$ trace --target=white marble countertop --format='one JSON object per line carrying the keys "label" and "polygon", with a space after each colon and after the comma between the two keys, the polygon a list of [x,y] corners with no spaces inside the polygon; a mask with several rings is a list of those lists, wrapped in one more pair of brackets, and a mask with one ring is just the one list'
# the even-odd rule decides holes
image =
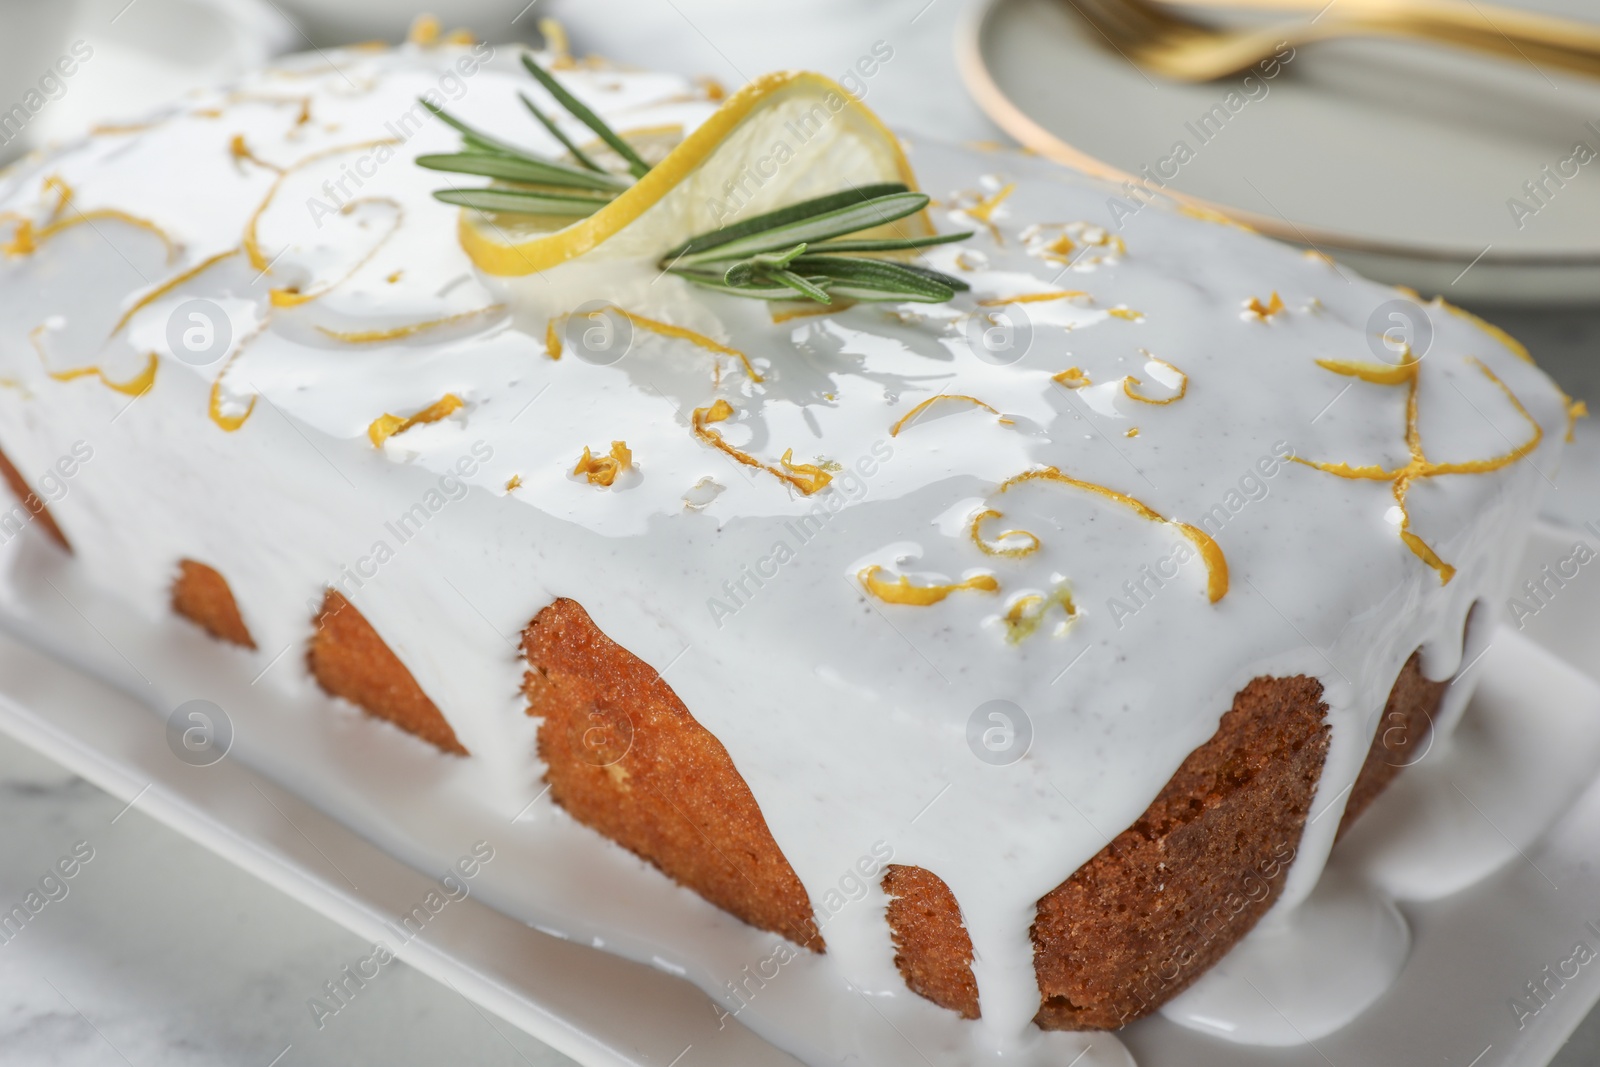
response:
{"label": "white marble countertop", "polygon": [[[67,884],[67,896],[52,902],[16,936],[0,942],[0,1062],[33,1065],[250,1065],[256,1067],[382,1063],[390,1067],[440,1063],[552,1065],[571,1062],[398,961],[320,1029],[306,1004],[326,978],[368,950],[356,936],[9,739],[0,737],[0,904],[18,903],[80,841],[94,854]],[[552,12],[567,21],[578,51],[598,48],[619,61],[714,75],[733,85],[747,74],[791,65],[840,72],[878,39],[892,42],[897,56],[872,83],[870,103],[896,125],[957,140],[1001,137],[963,93],[950,64],[951,41],[962,0],[887,0],[870,6],[843,0],[726,3],[718,0],[572,0],[523,10],[520,0],[506,4],[505,26],[474,25],[482,37],[525,37],[537,15]],[[1538,359],[1574,394],[1600,399],[1600,312],[1484,310],[1529,345]],[[1600,426],[1589,424],[1550,513],[1571,520],[1600,519]],[[1558,1067],[1600,1062],[1600,1012],[1594,1013],[1555,1062]],[[130,4],[123,19],[147,17]]]}

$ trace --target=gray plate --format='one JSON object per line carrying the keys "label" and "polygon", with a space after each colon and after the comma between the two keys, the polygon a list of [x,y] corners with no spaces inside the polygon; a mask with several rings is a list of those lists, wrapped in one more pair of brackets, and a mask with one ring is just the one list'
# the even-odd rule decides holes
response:
{"label": "gray plate", "polygon": [[[1561,168],[1579,142],[1600,154],[1600,82],[1457,50],[1406,42],[1349,39],[1302,47],[1271,76],[1191,85],[1147,75],[1108,45],[1067,0],[983,0],[958,34],[958,54],[966,84],[991,117],[1026,145],[1052,158],[1120,181],[1147,168],[1175,193],[1205,202],[1275,237],[1321,248],[1374,277],[1467,301],[1567,304],[1600,304],[1600,159]],[[1544,8],[1576,17],[1596,17],[1586,0],[1544,0]],[[1523,187],[1529,181],[1546,182],[1540,202]],[[1513,198],[1529,209],[1513,214]]]}

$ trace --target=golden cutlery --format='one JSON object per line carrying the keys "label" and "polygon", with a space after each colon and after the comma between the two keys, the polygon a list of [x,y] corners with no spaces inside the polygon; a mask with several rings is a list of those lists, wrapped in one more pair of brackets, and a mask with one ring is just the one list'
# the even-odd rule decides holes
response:
{"label": "golden cutlery", "polygon": [[[1291,47],[1347,36],[1388,36],[1450,44],[1593,76],[1600,76],[1600,27],[1487,5],[1418,0],[1343,0],[1336,4],[1306,0],[1234,0],[1231,6],[1322,11],[1320,16],[1306,21],[1240,28],[1221,28],[1205,25],[1147,0],[1064,0],[1117,50],[1140,67],[1179,81],[1207,81],[1241,73]],[[1200,0],[1179,0],[1190,5]]]}

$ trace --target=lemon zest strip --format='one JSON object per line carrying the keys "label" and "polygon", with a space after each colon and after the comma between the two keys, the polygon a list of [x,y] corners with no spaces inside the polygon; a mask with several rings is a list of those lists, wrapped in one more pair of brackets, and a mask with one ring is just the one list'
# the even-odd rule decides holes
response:
{"label": "lemon zest strip", "polygon": [[1091,296],[1086,291],[1076,290],[1055,290],[1043,292],[1018,294],[1009,296],[991,298],[978,301],[976,305],[984,307],[997,307],[1012,304],[1045,302]]}
{"label": "lemon zest strip", "polygon": [[1000,485],[996,495],[1003,494],[1015,486],[1033,481],[1048,481],[1066,485],[1102,496],[1131,510],[1149,521],[1175,528],[1198,549],[1208,573],[1207,594],[1210,602],[1215,603],[1227,594],[1229,587],[1229,572],[1226,558],[1220,547],[1206,532],[1192,525],[1168,519],[1136,498],[1101,485],[1072,477],[1052,466],[1017,474]]}
{"label": "lemon zest strip", "polygon": [[1014,191],[1016,187],[1015,183],[1008,183],[989,197],[979,197],[974,205],[959,210],[986,227],[998,245],[1003,242],[999,229],[992,220],[993,213]]}
{"label": "lemon zest strip", "polygon": [[[160,122],[144,122],[140,123],[110,124],[97,124],[88,131],[90,136],[106,136],[123,135],[146,131],[160,125]],[[203,115],[203,111],[190,112],[195,115]],[[222,112],[216,112],[212,117],[219,117]]]}
{"label": "lemon zest strip", "polygon": [[95,221],[116,221],[142,229],[157,236],[166,248],[168,264],[177,258],[179,244],[156,223],[117,209],[103,208],[84,211],[75,209],[75,215],[54,221],[37,229],[30,220],[24,219],[17,224],[10,242],[0,248],[7,255],[17,257],[32,254],[38,246],[61,232],[81,224],[91,224]]}
{"label": "lemon zest strip", "polygon": [[571,69],[575,65],[570,49],[569,37],[563,24],[553,17],[542,17],[537,22],[537,27],[543,39],[547,50],[553,54],[554,58],[551,64],[553,69]]}
{"label": "lemon zest strip", "polygon": [[563,347],[561,332],[569,316],[561,315],[548,319],[545,334],[545,340],[547,353],[552,360],[559,361],[563,353]]}
{"label": "lemon zest strip", "polygon": [[1277,314],[1284,311],[1286,306],[1278,292],[1274,290],[1271,294],[1269,302],[1263,304],[1258,297],[1252,296],[1245,305],[1247,311],[1263,321],[1269,320]]}
{"label": "lemon zest strip", "polygon": [[246,225],[242,243],[252,266],[256,271],[267,272],[270,262],[261,251],[258,236],[259,222],[272,203],[281,186],[288,177],[304,167],[316,162],[339,155],[384,146],[399,145],[400,141],[394,138],[383,138],[322,149],[308,155],[280,170],[262,201],[250,215]]}
{"label": "lemon zest strip", "polygon": [[[1508,349],[1520,359],[1531,364],[1535,362],[1526,346],[1500,327],[1485,320],[1473,313],[1450,303],[1441,298],[1437,298],[1435,303],[1450,314],[1472,324]],[[1406,290],[1411,296],[1417,297],[1415,291]]]}
{"label": "lemon zest strip", "polygon": [[[1405,466],[1390,471],[1381,466],[1309,461],[1296,456],[1289,457],[1292,461],[1346,479],[1391,482],[1391,491],[1401,515],[1400,536],[1403,543],[1420,559],[1440,576],[1441,584],[1448,584],[1456,573],[1456,568],[1442,559],[1434,549],[1413,532],[1407,499],[1411,486],[1417,481],[1443,475],[1490,473],[1504,468],[1530,455],[1542,443],[1544,431],[1511,389],[1481,360],[1470,356],[1466,359],[1496,385],[1518,413],[1529,423],[1531,434],[1527,440],[1503,453],[1486,459],[1441,463],[1428,460],[1422,442],[1418,419],[1419,363],[1415,360],[1402,365],[1407,372],[1404,376],[1387,374],[1393,367],[1373,364],[1342,364],[1326,368],[1336,372],[1388,385],[1406,385],[1405,439],[1411,459]],[[1367,377],[1351,367],[1382,370],[1378,377]],[[1317,361],[1324,366],[1331,361]]]}
{"label": "lemon zest strip", "polygon": [[959,401],[981,408],[1000,418],[1000,412],[988,404],[974,397],[963,394],[954,394],[940,393],[919,403],[892,425],[890,432],[892,437],[898,436],[899,432],[916,417],[933,405],[942,401]]}
{"label": "lemon zest strip", "polygon": [[232,248],[207,258],[199,263],[164,282],[137,299],[121,317],[109,335],[114,337],[124,329],[134,316],[150,304],[197,277],[216,264],[239,253],[239,248]]}
{"label": "lemon zest strip", "polygon": [[383,204],[393,207],[395,212],[391,226],[374,244],[365,255],[342,276],[317,290],[304,292],[289,288],[274,288],[269,291],[269,302],[275,307],[297,307],[320,298],[351,279],[374,259],[378,253],[400,228],[404,220],[404,209],[400,203],[388,197],[370,197],[349,201],[340,208],[340,215],[349,215],[359,204]]}
{"label": "lemon zest strip", "polygon": [[[986,519],[1003,517],[1002,513],[994,509],[984,509],[974,515],[969,528],[969,535],[978,548],[986,555],[1013,558],[1021,558],[1039,550],[1041,543],[1039,538],[1028,530],[1012,529],[1003,531],[991,542],[983,540],[979,527]],[[1016,537],[1026,538],[1028,543],[1020,545],[1004,545],[1005,540]]]}
{"label": "lemon zest strip", "polygon": [[1186,396],[1189,380],[1186,374],[1170,362],[1146,354],[1147,360],[1167,368],[1179,376],[1180,382],[1174,395],[1167,398],[1154,398],[1135,392],[1133,386],[1143,384],[1140,378],[1129,375],[1122,380],[1123,391],[1129,398],[1138,402],[1153,405],[1168,405],[1182,399]]}
{"label": "lemon zest strip", "polygon": [[243,133],[234,135],[229,145],[229,154],[237,162],[250,162],[265,169],[281,174],[285,168],[262,159],[253,152],[246,142]]}
{"label": "lemon zest strip", "polygon": [[741,362],[751,380],[759,383],[765,379],[757,372],[744,352],[730,347],[690,329],[647,317],[614,304],[608,306],[636,326],[666,337],[685,340],[715,354],[733,357]]}
{"label": "lemon zest strip", "polygon": [[446,393],[441,399],[409,417],[404,418],[387,413],[374,420],[368,427],[368,436],[374,446],[381,448],[387,439],[410,429],[417,425],[436,422],[465,406],[460,397],[453,393]]}
{"label": "lemon zest strip", "polygon": [[352,344],[371,344],[406,338],[427,331],[477,317],[498,314],[506,309],[504,305],[496,304],[435,319],[388,328],[349,332],[333,330],[320,325],[316,327],[319,332],[340,342]]}
{"label": "lemon zest strip", "polygon": [[793,462],[793,448],[788,448],[779,460],[784,473],[779,475],[793,485],[804,495],[809,496],[819,491],[831,482],[832,476],[829,471],[820,466],[812,464],[798,464]]}
{"label": "lemon zest strip", "polygon": [[1468,357],[1468,361],[1474,365],[1494,383],[1531,428],[1531,434],[1527,440],[1504,453],[1490,458],[1452,463],[1438,463],[1422,460],[1420,454],[1420,437],[1417,461],[1424,463],[1429,475],[1446,474],[1487,473],[1502,469],[1524,458],[1538,448],[1543,441],[1544,431],[1513,392],[1486,364],[1474,357]]}
{"label": "lemon zest strip", "polygon": [[619,474],[632,468],[632,453],[624,441],[617,440],[612,442],[609,454],[596,457],[586,445],[582,456],[573,470],[573,475],[584,475],[591,484],[607,487],[612,485]]}
{"label": "lemon zest strip", "polygon": [[830,315],[855,307],[856,301],[841,298],[828,305],[822,305],[811,302],[781,308],[774,303],[768,308],[770,321],[775,325],[798,319]]}
{"label": "lemon zest strip", "polygon": [[860,570],[857,577],[868,593],[887,603],[914,606],[928,606],[938,603],[954,592],[965,590],[997,593],[999,586],[993,575],[979,574],[961,582],[923,586],[913,585],[907,576],[901,575],[890,581],[877,577],[884,569],[876,564]]}
{"label": "lemon zest strip", "polygon": [[1246,232],[1255,233],[1254,228],[1216,210],[1200,203],[1185,200],[1179,202],[1177,209],[1181,214],[1194,218],[1242,230]]}
{"label": "lemon zest strip", "polygon": [[416,46],[425,47],[436,45],[439,41],[442,29],[440,21],[437,17],[430,14],[419,14],[413,21],[408,31],[407,42]]}
{"label": "lemon zest strip", "polygon": [[1408,346],[1401,363],[1393,364],[1325,359],[1316,360],[1317,365],[1334,373],[1380,385],[1398,385],[1411,381],[1418,373],[1420,363],[1412,357]]}
{"label": "lemon zest strip", "polygon": [[57,201],[47,217],[47,222],[53,222],[59,219],[76,195],[74,189],[58,174],[51,174],[44,179],[42,191],[47,193],[53,190],[57,195]]}
{"label": "lemon zest strip", "polygon": [[721,434],[710,428],[710,424],[727,420],[736,412],[726,399],[718,398],[712,405],[694,409],[691,416],[691,430],[696,437],[721,451],[742,464],[766,471],[795,487],[802,495],[809,496],[819,491],[832,481],[831,473],[818,466],[792,463],[792,449],[788,450],[780,460],[780,468],[770,465],[728,443]]}
{"label": "lemon zest strip", "polygon": [[256,330],[243,340],[225,362],[212,383],[208,399],[208,418],[225,432],[235,432],[243,426],[253,412],[259,397],[254,393],[242,413],[235,415],[222,414],[222,382],[228,371],[253,341],[265,332],[268,322],[263,322]]}
{"label": "lemon zest strip", "polygon": [[111,390],[125,395],[140,396],[154,385],[159,358],[154,352],[148,354],[145,368],[132,378],[119,382],[111,380],[98,365],[89,365],[53,371],[49,366],[41,339],[48,326],[41,323],[29,332],[29,340],[39,357],[46,375],[55,381],[67,382],[86,377],[94,377]]}
{"label": "lemon zest strip", "polygon": [[1354,465],[1342,462],[1330,462],[1309,460],[1298,456],[1290,456],[1289,459],[1304,466],[1351,480],[1364,480],[1391,481],[1400,475],[1406,468],[1390,470],[1378,465]]}
{"label": "lemon zest strip", "polygon": [[1069,588],[1063,585],[1047,596],[1038,593],[1021,595],[1011,604],[1003,618],[1007,628],[1007,642],[1014,644],[1019,643],[1036,632],[1053,603],[1061,606],[1069,623],[1076,619],[1077,611]]}

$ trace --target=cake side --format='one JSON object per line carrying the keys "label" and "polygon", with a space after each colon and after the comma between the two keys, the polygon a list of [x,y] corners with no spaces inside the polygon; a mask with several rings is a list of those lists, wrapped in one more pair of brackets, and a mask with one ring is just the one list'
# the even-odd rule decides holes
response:
{"label": "cake side", "polygon": [[890,864],[881,884],[890,901],[884,914],[896,952],[894,963],[911,991],[967,1020],[981,1017],[977,985],[971,970],[973,950],[957,901],[945,881],[922,867]]}
{"label": "cake side", "polygon": [[207,565],[191,559],[182,559],[178,565],[179,571],[172,586],[172,608],[175,613],[190,620],[218,639],[249,649],[256,648],[230,587],[220,572]]}
{"label": "cake side", "polygon": [[[1279,896],[1286,871],[1325,758],[1327,726],[1297,737],[1325,709],[1302,679],[1259,679],[1237,697],[1214,737],[1192,755],[1139,821],[1039,903],[1040,919],[1033,932],[1041,980],[1040,1026],[1066,1030],[1120,1027],[1162,1006],[1244,936]],[[652,712],[638,691],[615,676],[653,672],[602,635],[576,603],[560,600],[535,618],[524,641],[532,666],[526,684],[530,714],[542,719],[540,751],[556,801],[594,829],[653,863],[685,886],[755,925],[818,949],[822,940],[790,866],[771,854],[771,837],[725,753],[711,753],[709,773],[685,772],[671,753],[715,743],[657,676],[655,684],[683,715],[676,723]],[[884,918],[896,951],[894,963],[911,991],[966,1018],[979,1018],[981,1010],[971,967],[972,947],[955,896],[940,878],[922,867],[894,864],[881,881],[890,901]],[[1404,767],[1401,757],[1421,743],[1448,682],[1428,681],[1414,652],[1397,679],[1341,820],[1341,834]],[[320,683],[380,716],[388,692],[415,691],[415,683],[391,652],[365,663],[362,683],[349,682],[355,650],[338,626],[313,638]],[[213,569],[184,560],[174,590],[174,610],[234,644],[243,627],[227,585]],[[1277,810],[1284,839],[1274,843],[1249,816]],[[606,687],[573,692],[574,669],[592,679],[609,670]],[[640,830],[641,823],[689,825],[700,837]],[[635,744],[645,768],[647,795],[633,795]],[[1232,838],[1232,850],[1220,855],[1196,847],[1214,837]],[[376,636],[365,624],[354,645],[370,656]],[[740,863],[751,839],[770,862]],[[746,884],[744,894],[729,893],[726,876],[731,868]],[[694,808],[716,812],[716,823],[701,825],[688,814]],[[406,720],[395,723],[431,742],[432,724],[418,729]],[[351,606],[345,601],[317,620],[320,627]],[[1096,943],[1097,953],[1067,952],[1072,943]],[[1046,973],[1069,992],[1046,992]],[[1060,978],[1076,962],[1079,985]]]}
{"label": "cake side", "polygon": [[72,552],[71,545],[56,522],[44,500],[36,493],[2,450],[0,450],[0,476],[4,481],[19,505],[25,509],[22,520],[16,523],[16,530],[12,530],[8,522],[7,531],[12,534],[19,532],[26,521],[35,521],[39,523],[48,537],[64,550]]}
{"label": "cake side", "polygon": [[1212,739],[1188,757],[1140,821],[1117,835],[1100,853],[1040,900],[1032,934],[1042,1002],[1036,1022],[1045,1029],[1113,1029],[1154,1009],[1191,983],[1225,953],[1279,897],[1315,795],[1330,737],[1321,685],[1312,678],[1257,679],[1239,693]]}
{"label": "cake side", "polygon": [[307,650],[307,668],[326,692],[349,700],[370,714],[386,720],[452,755],[465,756],[469,754],[446,719],[404,665],[363,616],[343,595],[329,588],[315,619]]}
{"label": "cake side", "polygon": [[[1033,934],[1042,1000],[1038,1021],[1042,1027],[1074,1030],[1115,1028],[1151,1013],[1182,991],[1252,929],[1281,894],[1321,772],[1329,734],[1318,686],[1303,679],[1259,679],[1239,695],[1211,740],[1194,752],[1140,819],[1041,901]],[[970,971],[971,944],[960,921],[959,905],[941,880],[920,868],[897,866],[883,885],[893,899],[886,915],[897,949],[896,964],[911,990],[970,1019],[980,1010]],[[1341,821],[1341,833],[1386,788],[1421,744],[1448,683],[1430,681],[1421,674],[1419,653],[1411,655],[1395,684]]]}
{"label": "cake side", "polygon": [[1421,655],[1417,652],[1407,661],[1386,702],[1361,770],[1349,792],[1338,828],[1341,837],[1404,768],[1422,757],[1432,739],[1433,718],[1452,680],[1432,681],[1421,670]]}
{"label": "cake side", "polygon": [[575,600],[560,599],[536,615],[523,634],[528,714],[540,719],[538,746],[553,800],[574,817],[659,868],[671,878],[748,923],[821,953],[825,948],[806,892],[771,834],[753,795],[720,742],[699,723],[655,670],[604,635]]}

